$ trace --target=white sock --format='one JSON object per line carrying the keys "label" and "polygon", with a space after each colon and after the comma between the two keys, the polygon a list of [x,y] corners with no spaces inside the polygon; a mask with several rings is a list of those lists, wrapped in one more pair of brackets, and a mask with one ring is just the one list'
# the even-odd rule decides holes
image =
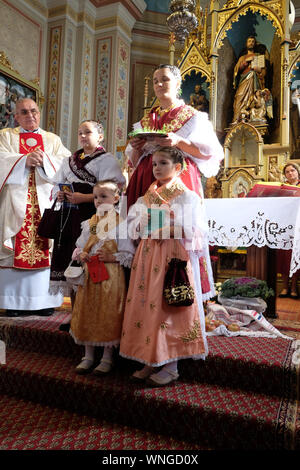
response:
{"label": "white sock", "polygon": [[113,347],[104,347],[104,350],[103,355],[101,360],[104,359],[108,361],[112,361],[113,351]]}
{"label": "white sock", "polygon": [[174,373],[178,373],[177,366],[178,362],[177,361],[173,361],[173,362],[166,364],[158,373],[161,378],[163,378],[167,377],[169,372]]}
{"label": "white sock", "polygon": [[94,359],[94,352],[95,348],[94,346],[86,345],[85,346],[85,356],[84,356],[85,358],[93,361]]}

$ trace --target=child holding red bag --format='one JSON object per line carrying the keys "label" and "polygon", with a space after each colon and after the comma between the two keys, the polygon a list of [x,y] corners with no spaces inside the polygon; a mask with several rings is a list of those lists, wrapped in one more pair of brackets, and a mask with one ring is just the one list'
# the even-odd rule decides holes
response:
{"label": "child holding red bag", "polygon": [[[72,314],[70,333],[77,344],[85,346],[85,354],[81,362],[76,368],[77,373],[84,374],[93,370],[93,374],[98,375],[108,373],[113,365],[113,347],[119,346],[126,295],[126,285],[123,267],[130,267],[134,252],[133,242],[127,237],[126,224],[122,222],[114,206],[119,201],[119,192],[117,184],[112,181],[107,180],[96,183],[93,189],[94,201],[97,212],[92,218],[82,223],[82,232],[76,243],[76,248],[72,257],[83,264],[85,273],[82,285],[78,286],[74,308]],[[100,364],[95,368],[95,346],[105,347]]]}

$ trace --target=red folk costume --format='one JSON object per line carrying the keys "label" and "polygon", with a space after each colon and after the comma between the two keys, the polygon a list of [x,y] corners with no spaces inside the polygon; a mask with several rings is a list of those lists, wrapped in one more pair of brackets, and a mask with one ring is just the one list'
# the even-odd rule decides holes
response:
{"label": "red folk costume", "polygon": [[[195,192],[203,199],[203,194],[201,180],[201,173],[206,177],[210,177],[216,175],[219,169],[220,162],[224,157],[224,153],[206,113],[197,111],[192,107],[180,101],[179,105],[169,110],[161,110],[160,107],[154,107],[143,117],[141,121],[134,126],[134,130],[140,128],[144,129],[163,130],[167,133],[174,133],[188,140],[199,148],[200,152],[203,156],[202,160],[185,153],[185,168],[180,177],[187,188]],[[136,201],[140,197],[144,195],[154,180],[152,168],[152,156],[157,146],[152,144],[151,141],[145,144],[143,148],[143,153],[130,179],[126,193],[128,210]],[[214,293],[211,277],[209,274],[210,270],[210,261],[207,246],[207,256],[200,259],[201,279],[203,294],[206,293],[209,299]],[[129,143],[126,150],[129,160],[132,148]]]}
{"label": "red folk costume", "polygon": [[[185,125],[197,112],[193,107],[183,104],[179,105],[181,106],[172,109],[160,115],[160,107],[153,108],[141,121],[142,128],[149,128],[155,130],[160,130],[164,129],[167,133],[171,132],[175,133]],[[128,210],[131,205],[135,203],[139,196],[143,196],[155,178],[152,171],[152,156],[151,154],[141,160],[131,178],[127,190],[127,204]],[[202,196],[201,175],[194,161],[187,157],[186,160],[186,168],[181,175],[181,179],[188,188],[195,191],[198,195]]]}

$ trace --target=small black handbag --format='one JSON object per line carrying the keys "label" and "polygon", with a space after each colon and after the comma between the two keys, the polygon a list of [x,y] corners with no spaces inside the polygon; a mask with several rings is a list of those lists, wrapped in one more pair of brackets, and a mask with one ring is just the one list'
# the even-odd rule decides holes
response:
{"label": "small black handbag", "polygon": [[190,284],[188,276],[186,267],[187,265],[187,261],[181,260],[176,258],[172,258],[170,262],[165,276],[163,294],[164,298],[168,305],[173,306],[181,307],[185,306],[189,306],[193,304],[195,295],[193,287]]}
{"label": "small black handbag", "polygon": [[45,238],[54,239],[58,235],[59,231],[61,215],[61,210],[55,210],[55,207],[57,200],[55,200],[51,208],[45,209],[37,230],[38,235]]}

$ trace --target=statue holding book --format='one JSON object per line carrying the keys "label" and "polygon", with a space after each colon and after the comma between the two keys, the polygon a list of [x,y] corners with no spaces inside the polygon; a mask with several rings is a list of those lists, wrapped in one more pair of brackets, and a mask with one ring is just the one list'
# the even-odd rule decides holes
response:
{"label": "statue holding book", "polygon": [[245,53],[241,55],[234,69],[234,87],[236,90],[233,107],[233,119],[232,124],[235,124],[242,120],[247,121],[250,119],[250,110],[256,91],[265,89],[266,85],[266,77],[267,63],[269,59],[268,51],[264,45],[258,45],[254,36],[248,36],[246,43],[246,49]]}

